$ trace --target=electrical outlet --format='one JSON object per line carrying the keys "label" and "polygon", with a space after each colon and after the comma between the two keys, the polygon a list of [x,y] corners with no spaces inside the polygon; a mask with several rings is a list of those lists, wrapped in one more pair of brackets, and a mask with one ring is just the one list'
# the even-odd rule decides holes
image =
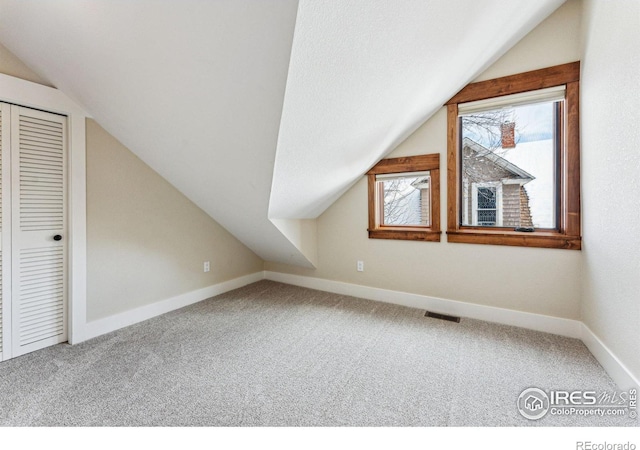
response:
{"label": "electrical outlet", "polygon": [[357,263],[357,271],[359,272],[363,272],[364,270],[364,262],[360,260],[358,260]]}
{"label": "electrical outlet", "polygon": [[210,261],[205,261],[204,264],[204,271],[205,273],[210,271]]}

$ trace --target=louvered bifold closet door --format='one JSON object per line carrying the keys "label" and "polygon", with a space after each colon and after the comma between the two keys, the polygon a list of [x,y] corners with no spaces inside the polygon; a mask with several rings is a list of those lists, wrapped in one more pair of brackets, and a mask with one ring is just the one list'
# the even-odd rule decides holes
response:
{"label": "louvered bifold closet door", "polygon": [[65,171],[66,157],[66,117],[16,106],[12,106],[12,125],[11,147],[13,191],[12,198],[12,357],[16,356],[67,340],[66,283],[66,209],[65,205],[66,181]]}
{"label": "louvered bifold closet door", "polygon": [[10,268],[11,260],[10,255],[11,235],[9,231],[11,227],[10,216],[10,133],[10,105],[0,102],[0,361],[7,359],[11,356],[11,323]]}

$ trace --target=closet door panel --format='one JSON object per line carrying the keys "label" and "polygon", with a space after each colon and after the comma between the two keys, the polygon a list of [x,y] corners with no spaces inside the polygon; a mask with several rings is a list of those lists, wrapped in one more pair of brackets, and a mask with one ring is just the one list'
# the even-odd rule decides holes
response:
{"label": "closet door panel", "polygon": [[16,356],[67,340],[66,263],[66,205],[66,117],[16,106],[12,106],[12,122],[11,149],[13,188],[12,197],[12,328],[12,354]]}

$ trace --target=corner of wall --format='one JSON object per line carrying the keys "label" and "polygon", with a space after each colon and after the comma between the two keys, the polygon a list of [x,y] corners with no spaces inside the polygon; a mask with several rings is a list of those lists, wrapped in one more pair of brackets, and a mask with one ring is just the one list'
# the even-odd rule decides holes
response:
{"label": "corner of wall", "polygon": [[50,82],[43,78],[32,70],[17,57],[7,48],[4,45],[0,44],[0,72],[11,76],[43,85],[49,87],[54,87]]}
{"label": "corner of wall", "polygon": [[638,384],[640,376],[640,339],[637,332],[640,319],[640,305],[638,301],[640,264],[640,225],[637,219],[637,202],[633,195],[624,195],[637,180],[637,169],[640,165],[640,157],[637,150],[640,145],[640,132],[637,125],[640,120],[640,113],[634,102],[628,100],[636,94],[637,75],[640,71],[640,53],[628,50],[640,48],[640,31],[637,26],[637,19],[640,15],[640,3],[631,1],[607,2],[585,0],[583,4],[581,28],[582,62],[581,71],[581,153],[583,228],[583,243],[581,275],[581,318],[584,324],[584,341],[599,361],[620,385]]}
{"label": "corner of wall", "polygon": [[309,263],[308,268],[317,268],[318,262],[317,222],[316,219],[269,219],[280,231],[303,255]]}

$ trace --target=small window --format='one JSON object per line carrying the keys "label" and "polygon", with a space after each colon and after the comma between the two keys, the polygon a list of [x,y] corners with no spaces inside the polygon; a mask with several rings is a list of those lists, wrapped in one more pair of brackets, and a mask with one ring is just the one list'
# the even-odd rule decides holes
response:
{"label": "small window", "polygon": [[439,204],[439,154],[432,154],[382,160],[368,172],[369,194],[369,238],[440,241]]}
{"label": "small window", "polygon": [[579,120],[578,116],[579,62],[468,85],[448,102],[448,212],[448,242],[454,242],[577,249],[581,248],[580,225],[579,175]]}
{"label": "small window", "polygon": [[502,209],[498,207],[498,186],[491,186],[481,187],[477,185],[474,186],[473,197],[474,201],[473,208],[473,218],[472,223],[482,226],[501,226]]}
{"label": "small window", "polygon": [[430,227],[430,205],[431,201],[430,186],[430,171],[425,171],[408,174],[390,174],[376,175],[376,187],[379,191],[383,203],[381,222],[382,226],[409,226]]}

